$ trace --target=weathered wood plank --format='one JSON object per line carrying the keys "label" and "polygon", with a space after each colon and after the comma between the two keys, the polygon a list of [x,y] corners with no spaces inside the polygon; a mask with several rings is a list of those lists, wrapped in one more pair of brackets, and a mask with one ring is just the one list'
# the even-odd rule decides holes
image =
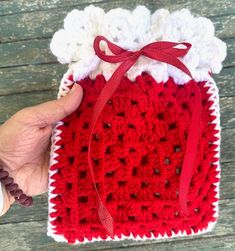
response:
{"label": "weathered wood plank", "polygon": [[224,97],[228,96],[229,97],[234,96],[235,92],[235,84],[234,86],[235,80],[235,68],[233,67],[229,68],[223,68],[221,72],[218,75],[214,75],[214,78],[219,89],[219,93],[220,97]]}
{"label": "weathered wood plank", "polygon": [[21,93],[36,91],[53,90],[58,91],[58,87],[60,82],[60,80],[67,69],[67,66],[58,64],[44,64],[42,65],[32,65],[20,67],[16,67],[10,68],[0,69],[0,96]]}
{"label": "weathered wood plank", "polygon": [[[227,15],[235,13],[235,6],[234,1],[230,0],[219,1],[211,0],[203,0],[191,1],[183,0],[165,0],[164,3],[162,1],[144,0],[135,0],[130,2],[132,5],[145,4],[152,6],[152,10],[153,9],[164,7],[170,7],[170,9],[188,8],[195,12],[195,13],[200,12],[201,15],[211,16],[222,15]],[[98,5],[101,3],[114,1],[112,0],[107,1],[97,0],[80,0],[79,2],[76,0],[70,0],[66,1],[60,0],[55,0],[51,1],[43,0],[29,1],[31,0],[14,0],[12,1],[6,1],[1,3],[0,15],[6,15],[19,13],[26,12],[33,12],[43,10],[66,7],[74,7],[78,8],[81,6],[91,4]],[[118,6],[122,6],[124,1],[120,1],[114,0],[115,4]]]}
{"label": "weathered wood plank", "polygon": [[5,96],[0,96],[0,108],[1,106],[0,115],[0,123],[2,123],[16,112],[21,109],[25,107],[34,105],[51,100],[56,98],[57,92],[55,91],[43,91],[45,92],[28,93],[15,95]]}
{"label": "weathered wood plank", "polygon": [[233,15],[229,16],[224,16],[212,18],[211,19],[213,22],[215,26],[215,34],[220,38],[228,38],[235,37],[235,25],[234,27],[235,20],[235,16]]}
{"label": "weathered wood plank", "polygon": [[[235,199],[234,191],[235,189],[235,172],[234,163],[232,162],[227,163],[223,163],[221,158],[221,173],[220,190],[220,194],[219,194],[221,202],[221,204],[223,200],[234,199]],[[235,150],[234,148],[233,150]],[[222,146],[223,148],[223,145]]]}
{"label": "weathered wood plank", "polygon": [[235,62],[235,38],[231,38],[229,39],[225,39],[224,42],[226,43],[227,47],[227,54],[224,64],[224,66],[229,67],[233,66]]}
{"label": "weathered wood plank", "polygon": [[[235,161],[235,153],[234,155],[235,149],[235,143],[234,145],[235,139],[235,129],[226,129],[222,128],[221,137],[221,161],[224,162],[229,162],[231,163]],[[231,164],[230,165],[231,167]]]}
{"label": "weathered wood plank", "polygon": [[[0,44],[1,57],[0,60],[0,67],[11,67],[19,65],[37,64],[44,63],[52,63],[57,61],[56,57],[52,53],[49,48],[49,46],[51,39],[34,39],[36,40],[31,40],[15,42],[7,43]],[[227,46],[227,57],[224,63],[224,66],[227,67],[235,66],[235,38],[230,39],[225,39]]]}
{"label": "weathered wood plank", "polygon": [[0,63],[0,67],[10,67],[20,65],[36,64],[57,62],[56,58],[52,53],[49,48],[50,40],[52,39],[37,39],[35,40],[29,41],[25,41],[9,43],[0,44],[0,51],[2,51],[1,56]]}
{"label": "weathered wood plank", "polygon": [[[201,247],[202,249],[206,244],[211,243],[212,247],[215,245],[217,239],[220,239],[220,248],[226,247],[227,248],[235,243],[231,238],[226,245],[221,244],[221,240],[226,241],[226,235],[233,235],[235,230],[235,223],[234,219],[235,209],[235,199],[231,199],[220,202],[219,211],[220,214],[218,222],[212,232],[195,237],[188,237],[166,240],[150,240],[143,242],[138,242],[130,240],[127,240],[119,242],[105,242],[86,244],[79,247],[80,250],[105,250],[109,249],[113,250],[117,250],[117,248],[121,248],[121,250],[126,250],[128,246],[134,250],[155,250],[154,248],[161,247],[161,250],[181,250],[176,247],[183,247],[187,250],[201,250],[199,249],[191,249],[196,245],[197,248]],[[67,244],[56,243],[50,238],[46,236],[46,229],[47,225],[46,221],[40,221],[36,222],[32,222],[0,225],[1,238],[0,247],[1,250],[11,251],[32,250],[43,250],[43,249],[50,250],[67,250],[68,248]],[[79,246],[70,246],[69,250],[77,250]],[[12,235],[8,235],[10,231]]]}
{"label": "weathered wood plank", "polygon": [[[42,65],[33,65],[17,67],[4,68],[0,69],[0,96],[21,93],[36,91],[53,90],[57,91],[59,86],[60,80],[67,69],[67,65],[53,64],[44,64]],[[235,80],[235,67],[223,68],[220,74],[213,76],[217,84],[219,89],[220,97],[229,96],[227,97],[235,96],[235,88],[234,84]]]}
{"label": "weathered wood plank", "polygon": [[235,98],[233,97],[223,97],[221,98],[220,99],[221,120],[221,124],[223,128],[235,128],[235,108],[234,110],[235,104]]}
{"label": "weathered wood plank", "polygon": [[[7,1],[1,2],[0,7],[1,5],[0,14],[1,15],[10,15],[20,13],[32,12],[51,9],[66,7],[70,7],[77,6],[77,7],[85,5],[94,4],[98,4],[104,2],[103,0],[80,0],[79,2],[75,0],[64,1],[62,0],[52,0],[54,1],[40,0],[33,1],[27,0],[14,0],[10,1]],[[111,1],[113,0],[108,0]]]}
{"label": "weathered wood plank", "polygon": [[[47,212],[48,200],[47,193],[44,194],[39,196],[34,197],[34,203],[32,207],[30,208],[24,209],[20,206],[18,204],[14,204],[9,211],[5,215],[0,218],[0,224],[24,222],[34,221],[38,221],[47,220]],[[235,198],[234,194],[235,186],[235,169],[232,162],[228,162],[230,163],[222,163],[221,166],[221,170],[222,170],[221,174],[220,193],[220,197],[221,203],[225,200],[231,199]]]}
{"label": "weathered wood plank", "polygon": [[0,15],[7,15],[0,17],[0,28],[1,32],[0,39],[4,43],[0,45],[1,56],[0,61],[0,67],[7,67],[0,69],[0,124],[18,110],[26,106],[33,105],[56,98],[59,82],[67,67],[63,65],[55,64],[56,60],[49,50],[49,42],[52,35],[57,29],[62,27],[63,20],[68,11],[77,7],[81,9],[90,3],[100,6],[107,10],[117,7],[133,8],[138,4],[145,4],[152,10],[163,7],[173,10],[185,7],[200,15],[210,17],[215,24],[216,34],[221,38],[226,39],[228,46],[228,56],[225,62],[225,67],[220,74],[214,77],[220,90],[221,119],[223,128],[222,133],[222,147],[221,151],[222,177],[220,188],[221,197],[220,204],[220,214],[219,221],[212,233],[196,237],[158,241],[136,242],[132,241],[95,243],[81,247],[69,247],[65,244],[56,243],[46,236],[47,204],[47,194],[35,197],[35,205],[29,209],[23,209],[15,204],[6,216],[0,218],[0,250],[12,251],[31,250],[102,250],[128,250],[132,251],[147,250],[180,250],[184,249],[194,251],[199,250],[235,250],[235,220],[235,199],[234,195],[235,183],[234,153],[235,131],[235,89],[234,85],[235,77],[234,69],[235,63],[235,1],[231,0],[220,1],[216,0],[200,0],[196,1],[178,0],[155,1],[137,0],[130,1],[118,0],[70,0],[66,1],[58,0],[49,1],[45,0],[14,0],[10,1],[0,1]]}
{"label": "weathered wood plank", "polygon": [[5,215],[1,216],[0,221],[0,226],[1,224],[12,223],[25,222],[34,221],[38,221],[47,220],[47,213],[48,197],[47,192],[43,194],[38,196],[33,197],[34,202],[32,207],[28,208],[23,208],[19,205],[15,203]]}
{"label": "weathered wood plank", "polygon": [[[233,250],[235,244],[234,238],[235,236],[231,235],[233,236],[226,236],[207,238],[202,238],[198,237],[194,239],[170,242],[166,243],[165,242],[161,243],[154,243],[147,246],[145,250],[152,251],[158,250],[171,251],[180,251],[184,250],[197,251],[207,251],[218,250],[223,251]],[[139,246],[135,246],[131,247],[131,251],[143,251],[143,246],[142,248],[140,244]],[[115,249],[111,249],[114,251],[114,250],[121,251],[125,251],[126,247]]]}
{"label": "weathered wood plank", "polygon": [[[50,90],[48,91],[19,94],[15,94],[7,96],[0,96],[0,108],[1,106],[0,115],[0,123],[2,123],[11,116],[17,111],[27,106],[31,106],[34,105],[53,99],[55,99],[57,95],[57,91],[55,90]],[[235,109],[234,111],[235,103],[235,97],[221,97],[220,99],[221,111],[221,116],[222,124],[223,128],[235,128]]]}
{"label": "weathered wood plank", "polygon": [[[33,13],[21,13],[13,15],[7,16],[0,16],[1,42],[14,41],[29,39],[38,38],[46,38],[51,37],[54,32],[58,29],[62,27],[64,18],[68,12],[73,8],[69,7],[65,7],[61,9],[55,9],[42,11],[38,11]],[[235,37],[235,31],[234,22],[235,18],[232,14],[216,17],[211,17],[211,19],[215,24],[216,33],[219,37],[224,38]],[[103,3],[98,5],[107,10],[116,7],[117,2],[105,2]],[[118,6],[126,7],[131,8],[134,2],[126,1],[121,1]],[[161,2],[163,7],[167,7],[164,2]],[[153,9],[153,5],[150,5],[151,9]]]}
{"label": "weathered wood plank", "polygon": [[235,199],[234,191],[235,187],[235,170],[233,162],[228,162],[230,163],[221,163],[221,172],[220,191],[220,197],[221,203],[223,200],[234,199]]}

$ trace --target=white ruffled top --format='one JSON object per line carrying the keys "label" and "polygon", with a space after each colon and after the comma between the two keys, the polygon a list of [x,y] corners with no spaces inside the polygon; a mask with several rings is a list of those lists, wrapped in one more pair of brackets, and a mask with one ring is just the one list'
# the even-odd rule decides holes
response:
{"label": "white ruffled top", "polygon": [[[208,80],[208,72],[215,73],[219,73],[222,68],[222,63],[226,56],[226,44],[215,36],[213,23],[209,19],[202,17],[195,17],[186,9],[182,9],[171,13],[165,9],[160,9],[151,14],[150,10],[143,6],[138,6],[132,11],[120,8],[113,9],[105,13],[103,9],[91,5],[82,10],[75,9],[68,13],[64,21],[64,28],[56,32],[53,37],[50,44],[50,48],[52,52],[57,58],[60,63],[69,65],[69,69],[77,81],[88,76],[93,79],[98,74],[103,74],[106,79],[109,79],[119,64],[108,63],[103,61],[96,56],[93,47],[94,38],[98,35],[103,35],[112,42],[126,49],[135,51],[150,43],[155,41],[188,42],[192,44],[192,48],[189,50],[188,54],[181,59],[191,72],[196,81]],[[142,56],[141,56],[133,67],[127,72],[127,76],[132,80],[145,71],[152,75],[157,82],[166,82],[169,77],[173,77],[176,83],[183,84],[190,79],[187,75],[173,66]],[[101,47],[108,55],[110,53],[105,42]]]}

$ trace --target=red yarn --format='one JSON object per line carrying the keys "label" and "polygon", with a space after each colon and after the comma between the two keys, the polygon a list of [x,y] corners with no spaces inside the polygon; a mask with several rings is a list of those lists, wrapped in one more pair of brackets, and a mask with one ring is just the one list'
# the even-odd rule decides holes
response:
{"label": "red yarn", "polygon": [[[159,234],[171,236],[172,232],[176,233],[186,230],[187,234],[191,234],[192,229],[196,232],[207,227],[209,222],[215,221],[215,207],[212,203],[217,201],[214,183],[219,181],[217,177],[218,173],[216,164],[213,163],[219,160],[214,157],[216,153],[216,145],[211,144],[217,140],[215,124],[211,123],[215,118],[210,111],[211,102],[204,82],[198,83],[202,98],[202,116],[200,142],[198,146],[193,174],[188,196],[188,215],[181,213],[178,199],[179,183],[182,163],[184,156],[194,102],[195,84],[193,80],[184,85],[176,85],[171,78],[165,83],[157,83],[150,75],[143,73],[133,82],[125,77],[100,115],[93,135],[92,150],[93,166],[98,189],[102,199],[114,220],[114,235],[121,237],[121,234],[128,235],[132,233],[134,237],[138,236],[150,236],[152,232],[156,238]],[[98,75],[95,80],[87,78],[79,82],[84,90],[83,102],[75,112],[63,120],[64,124],[57,128],[61,130],[60,139],[57,143],[60,147],[55,153],[59,155],[55,158],[58,162],[50,167],[51,171],[58,170],[51,178],[55,181],[50,185],[56,188],[51,192],[58,195],[50,200],[55,210],[50,216],[56,219],[51,222],[57,234],[64,235],[70,244],[78,240],[82,242],[85,236],[88,240],[100,237],[104,239],[108,237],[107,233],[100,221],[97,213],[96,196],[89,170],[87,160],[87,148],[89,129],[89,124],[95,102],[106,82],[102,75]]]}
{"label": "red yarn", "polygon": [[[90,132],[88,144],[88,162],[89,168],[95,189],[97,196],[98,214],[103,225],[111,237],[113,236],[113,217],[105,206],[95,185],[96,181],[94,175],[91,157],[91,148],[92,136],[99,116],[107,102],[112,96],[119,85],[123,77],[126,73],[136,62],[141,55],[158,61],[167,63],[176,67],[192,78],[192,76],[189,70],[179,58],[185,56],[191,48],[191,44],[187,43],[177,43],[166,41],[157,41],[149,44],[137,51],[132,51],[126,50],[119,46],[113,43],[103,36],[97,36],[94,40],[93,46],[97,56],[104,61],[111,63],[121,63],[112,75],[101,92],[99,97],[97,99],[94,108],[93,116],[91,117],[90,126]],[[195,122],[200,122],[201,114],[201,100],[200,93],[198,90],[195,94],[195,102],[191,125],[189,131],[187,147],[185,151],[186,152],[182,167],[182,172],[180,184],[179,199],[183,212],[187,212],[187,196],[191,179],[192,167],[194,163],[195,153],[199,139],[200,129],[197,125],[194,125]],[[112,53],[112,55],[108,55],[100,48],[100,44],[102,41],[106,43],[109,49]],[[183,44],[184,48],[174,48]],[[192,151],[188,150],[193,147]]]}

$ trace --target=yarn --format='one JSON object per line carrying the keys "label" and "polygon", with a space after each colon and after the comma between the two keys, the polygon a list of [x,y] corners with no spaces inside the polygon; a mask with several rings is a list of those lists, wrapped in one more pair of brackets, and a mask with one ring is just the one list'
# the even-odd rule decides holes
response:
{"label": "yarn", "polygon": [[[178,199],[178,193],[181,168],[187,140],[187,134],[191,119],[195,81],[191,80],[187,85],[177,85],[171,77],[166,83],[156,83],[155,79],[146,72],[136,77],[134,82],[125,77],[100,115],[95,130],[93,138],[91,155],[93,159],[93,166],[99,192],[114,220],[114,233],[117,238],[132,235],[139,238],[163,235],[171,236],[184,231],[188,234],[196,233],[208,227],[208,223],[216,221],[216,208],[214,203],[218,201],[215,183],[219,182],[218,159],[216,155],[218,151],[218,130],[213,122],[217,118],[212,113],[210,109],[213,103],[206,82],[197,83],[202,97],[202,119],[200,140],[188,196],[188,205],[189,215],[181,214]],[[62,124],[56,128],[60,133],[60,137],[56,143],[57,149],[54,154],[56,161],[49,169],[56,172],[51,176],[51,194],[56,194],[50,200],[54,210],[50,214],[52,227],[55,234],[63,236],[69,243],[82,242],[86,239],[90,241],[95,238],[106,239],[108,236],[99,219],[96,206],[96,196],[87,164],[87,148],[89,125],[95,100],[96,100],[106,82],[104,75],[98,75],[94,80],[87,78],[78,82],[84,88],[84,97],[80,107],[69,116],[62,120]]]}
{"label": "yarn", "polygon": [[[106,13],[103,9],[91,5],[81,10],[75,9],[68,13],[64,21],[64,28],[55,32],[50,44],[50,48],[52,52],[57,58],[60,63],[67,64],[73,73],[74,80],[80,80],[88,76],[93,79],[98,74],[103,74],[106,79],[109,79],[117,67],[117,64],[110,64],[99,59],[95,54],[93,48],[93,41],[97,35],[103,35],[112,42],[117,44],[125,49],[133,51],[139,50],[149,43],[157,41],[188,42],[193,45],[188,54],[182,58],[183,63],[187,66],[196,81],[203,81],[207,78],[208,72],[215,73],[219,73],[222,68],[222,62],[226,55],[226,44],[215,36],[213,23],[208,18],[195,16],[187,9],[183,9],[171,12],[165,9],[159,9],[152,13],[144,6],[137,6],[133,11],[120,8],[112,9]],[[185,74],[171,66],[161,62],[154,61],[148,58],[140,57],[137,63],[127,73],[128,78],[133,81],[139,75],[144,71],[152,75],[157,82],[166,82],[171,76],[177,84],[185,84],[190,79]],[[104,43],[102,48],[108,55],[109,49]]]}
{"label": "yarn", "polygon": [[[95,181],[90,154],[91,142],[91,137],[96,124],[97,119],[103,108],[117,88],[126,72],[135,64],[140,56],[143,55],[159,61],[166,62],[173,65],[192,78],[191,74],[187,68],[178,58],[187,54],[191,47],[190,43],[173,43],[164,41],[152,43],[135,52],[125,50],[117,45],[112,43],[103,36],[97,36],[94,41],[94,49],[98,57],[105,61],[112,63],[121,63],[117,70],[113,74],[103,89],[94,106],[94,112],[90,124],[91,131],[90,132],[88,146],[88,163],[93,182],[95,185]],[[187,206],[186,204],[188,187],[191,179],[190,171],[194,161],[194,154],[190,153],[190,148],[196,148],[199,140],[199,133],[198,126],[192,126],[189,131],[189,138],[184,161],[182,168],[183,169],[182,178],[180,182],[180,199],[183,211],[187,211]],[[95,186],[98,202],[98,213],[101,221],[106,230],[109,232],[110,236],[113,236],[113,221],[112,217],[107,209],[104,205],[98,191]],[[201,101],[200,92],[196,91],[195,94],[195,98],[197,101],[194,106],[195,106],[193,113],[191,124],[195,122],[200,123],[200,111]],[[112,55],[106,55],[100,48],[101,42],[106,42],[110,51],[114,54]],[[177,48],[182,45],[185,48]]]}
{"label": "yarn", "polygon": [[[50,44],[50,49],[60,63],[68,64],[68,70],[62,78],[57,98],[65,97],[75,82],[82,85],[84,92],[83,102],[75,112],[56,124],[53,131],[49,177],[49,211],[48,234],[58,241],[73,243],[83,243],[104,240],[117,240],[130,239],[139,240],[169,238],[178,236],[195,235],[211,231],[218,219],[219,184],[220,178],[219,154],[220,148],[220,122],[218,89],[210,74],[220,72],[226,53],[226,44],[215,37],[213,23],[207,18],[195,16],[186,9],[170,12],[162,8],[152,13],[144,6],[138,6],[132,11],[120,8],[113,9],[107,12],[100,8],[91,5],[82,10],[72,10],[64,19],[64,27],[55,33]],[[119,86],[107,103],[98,120],[92,138],[91,154],[96,186],[107,209],[113,217],[114,235],[108,234],[100,221],[97,209],[97,197],[87,160],[89,134],[94,106],[105,84],[109,81],[120,64],[106,62],[98,58],[92,44],[98,35],[105,37],[113,43],[130,52],[136,52],[148,44],[158,41],[166,41],[178,43],[190,43],[192,47],[187,54],[179,58],[191,73],[193,81],[183,72],[168,64],[140,55],[137,62],[125,73]],[[195,160],[190,163],[188,142],[194,141],[193,133],[198,129],[191,123],[195,120],[200,120],[199,144],[194,144]],[[187,181],[188,192],[180,193],[180,178]],[[104,42],[100,49],[107,55],[113,54]],[[200,104],[200,115],[193,109],[195,104]],[[180,200],[184,208],[188,208],[188,214],[180,210]],[[187,167],[194,168],[188,172],[189,176],[185,177]],[[194,129],[190,131],[190,124]]]}

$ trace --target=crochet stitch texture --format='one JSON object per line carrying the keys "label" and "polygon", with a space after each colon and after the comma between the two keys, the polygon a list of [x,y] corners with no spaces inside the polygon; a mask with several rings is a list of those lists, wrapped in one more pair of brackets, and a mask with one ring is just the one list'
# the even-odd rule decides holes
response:
{"label": "crochet stitch texture", "polygon": [[[194,18],[188,10],[177,11],[170,14],[167,10],[158,10],[151,15],[148,9],[141,5],[132,12],[118,8],[105,13],[102,9],[90,6],[81,11],[74,10],[65,17],[64,29],[55,33],[51,43],[51,49],[61,63],[69,63],[69,69],[62,79],[58,95],[58,99],[67,94],[75,82],[83,86],[84,96],[81,105],[74,113],[57,123],[53,131],[49,183],[49,211],[48,234],[58,241],[65,241],[71,243],[83,243],[101,240],[144,239],[165,238],[205,233],[212,230],[218,218],[218,209],[220,170],[219,161],[220,131],[218,90],[209,73],[220,72],[226,53],[226,45],[215,37],[213,24],[206,18]],[[193,76],[192,81],[183,73],[172,66],[143,57],[130,69],[100,115],[93,135],[92,146],[93,169],[95,174],[96,184],[102,199],[114,220],[114,239],[109,236],[98,218],[95,192],[87,162],[87,148],[89,133],[89,127],[95,103],[102,89],[117,67],[117,65],[101,61],[95,54],[91,44],[97,34],[102,34],[125,49],[136,50],[151,42],[164,39],[177,42],[192,42],[192,49],[182,60],[190,70]],[[202,117],[198,124],[202,128],[188,196],[189,215],[181,214],[178,198],[181,171],[194,104],[196,87],[200,89],[202,100]],[[138,24],[141,28],[137,30],[132,28]],[[103,49],[108,53],[107,47],[103,44]],[[91,19],[95,15],[97,19]]]}
{"label": "crochet stitch texture", "polygon": [[[188,203],[190,213],[187,218],[179,213],[178,196],[179,180],[182,162],[184,154],[193,101],[195,82],[191,81],[185,86],[176,85],[172,79],[165,83],[157,83],[148,73],[138,76],[134,84],[125,78],[99,117],[92,144],[92,155],[94,163],[94,170],[99,191],[114,219],[114,233],[118,238],[122,235],[145,236],[172,235],[172,231],[176,234],[180,231],[186,230],[187,234],[196,233],[203,228],[207,228],[209,223],[216,220],[215,214],[216,190],[214,183],[218,182],[217,145],[213,143],[218,141],[216,124],[212,123],[216,117],[211,114],[210,108],[213,104],[207,91],[206,83],[199,83],[200,89],[203,99],[202,133],[200,137],[200,143],[189,194]],[[51,193],[57,195],[50,200],[55,211],[50,214],[54,219],[51,223],[57,234],[62,234],[72,244],[77,238],[80,242],[100,237],[104,240],[108,236],[98,218],[96,207],[96,197],[87,164],[87,153],[88,131],[92,108],[97,97],[106,81],[103,75],[98,75],[95,80],[86,79],[79,81],[85,92],[83,102],[76,112],[64,119],[63,124],[56,128],[61,131],[57,145],[61,147],[57,151],[56,164],[52,165],[51,170],[58,170],[50,179],[56,180],[50,184],[56,188]]]}
{"label": "crochet stitch texture", "polygon": [[[207,78],[208,72],[215,73],[219,73],[222,68],[222,62],[226,55],[226,47],[225,43],[216,37],[213,23],[208,19],[204,17],[196,17],[191,14],[189,10],[185,9],[178,10],[171,13],[165,9],[159,9],[152,13],[144,6],[138,6],[132,11],[120,8],[113,9],[105,13],[103,9],[91,5],[82,10],[75,9],[68,14],[64,21],[64,28],[56,32],[53,37],[50,46],[52,52],[62,64],[68,64],[75,80],[80,80],[87,76],[94,79],[97,74],[103,74],[107,80],[110,78],[117,66],[100,60],[94,53],[93,46],[93,40],[98,35],[103,35],[112,42],[117,44],[123,48],[133,51],[141,49],[144,46],[152,42],[165,40],[175,42],[181,42],[186,41],[191,43],[192,47],[186,56],[182,58],[182,62],[187,66],[196,81],[203,81]],[[134,81],[137,76],[146,71],[154,77],[157,82],[166,82],[170,76],[179,84],[187,83],[189,77],[176,68],[161,62],[155,61],[145,57],[140,57],[138,61],[127,73],[128,78]],[[109,52],[108,48],[104,42],[102,49],[107,53]]]}

